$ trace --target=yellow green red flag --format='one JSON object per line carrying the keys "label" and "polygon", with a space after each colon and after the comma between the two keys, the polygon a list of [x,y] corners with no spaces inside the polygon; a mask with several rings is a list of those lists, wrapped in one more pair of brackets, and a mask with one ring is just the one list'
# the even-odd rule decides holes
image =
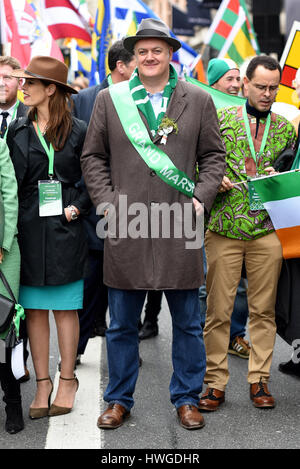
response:
{"label": "yellow green red flag", "polygon": [[260,54],[259,46],[257,42],[246,5],[244,0],[223,0],[210,27],[204,42],[219,51],[218,58],[230,58],[240,66],[247,58]]}

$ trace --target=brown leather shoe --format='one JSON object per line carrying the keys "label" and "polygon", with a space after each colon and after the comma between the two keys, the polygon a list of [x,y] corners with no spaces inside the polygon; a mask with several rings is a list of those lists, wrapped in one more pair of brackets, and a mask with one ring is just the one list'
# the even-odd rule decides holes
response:
{"label": "brown leather shoe", "polygon": [[202,397],[200,398],[198,407],[202,410],[207,411],[214,411],[218,409],[221,404],[225,401],[225,392],[214,388],[209,388],[209,386],[206,390],[206,391]]}
{"label": "brown leather shoe", "polygon": [[120,427],[123,423],[126,418],[130,416],[130,412],[125,409],[122,405],[115,403],[109,405],[106,411],[98,418],[97,425],[99,428],[110,429],[114,429]]}
{"label": "brown leather shoe", "polygon": [[263,383],[261,380],[257,383],[251,384],[250,387],[250,399],[253,401],[253,405],[258,408],[274,408],[275,406],[275,401],[273,397],[268,390],[267,383]]}
{"label": "brown leather shoe", "polygon": [[193,405],[187,404],[188,405],[183,405],[177,409],[177,412],[180,424],[183,428],[190,430],[198,429],[203,428],[205,424],[203,416],[202,416],[197,407]]}

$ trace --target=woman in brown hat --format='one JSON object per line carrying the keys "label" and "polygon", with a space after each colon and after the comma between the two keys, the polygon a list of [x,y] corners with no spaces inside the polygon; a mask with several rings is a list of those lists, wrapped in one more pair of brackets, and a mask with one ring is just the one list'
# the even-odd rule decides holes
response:
{"label": "woman in brown hat", "polygon": [[[80,156],[86,132],[86,123],[71,116],[70,105],[70,93],[77,93],[74,89],[67,85],[68,70],[65,64],[51,57],[37,56],[32,59],[26,70],[15,71],[14,76],[25,79],[23,86],[24,103],[29,106],[28,116],[16,120],[9,127],[7,141],[17,177],[19,193],[19,219],[18,226],[21,257],[21,271],[20,302],[26,311],[28,333],[33,362],[36,374],[37,388],[36,394],[30,408],[29,416],[33,419],[69,413],[72,409],[78,384],[74,371],[79,332],[77,309],[82,307],[84,274],[86,255],[86,243],[81,217],[90,207],[90,202],[87,192],[82,192],[76,187],[81,178]],[[51,406],[50,401],[53,387],[49,372],[49,310],[53,310],[56,323],[61,360],[61,372],[57,394]]]}

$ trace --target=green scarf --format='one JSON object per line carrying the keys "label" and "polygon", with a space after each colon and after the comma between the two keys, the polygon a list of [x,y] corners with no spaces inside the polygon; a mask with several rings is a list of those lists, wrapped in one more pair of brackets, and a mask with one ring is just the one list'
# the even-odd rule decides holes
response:
{"label": "green scarf", "polygon": [[172,65],[170,65],[170,71],[169,80],[164,89],[162,100],[161,110],[157,118],[156,117],[150,100],[147,92],[140,80],[137,67],[131,77],[129,81],[129,85],[132,97],[135,103],[139,110],[143,113],[146,118],[148,123],[151,130],[152,135],[155,136],[162,119],[167,109],[171,95],[176,86],[178,79],[176,71]]}

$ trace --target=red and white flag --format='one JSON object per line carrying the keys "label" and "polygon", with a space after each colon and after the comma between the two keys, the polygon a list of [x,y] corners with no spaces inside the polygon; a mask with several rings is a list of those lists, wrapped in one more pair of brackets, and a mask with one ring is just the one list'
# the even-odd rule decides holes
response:
{"label": "red and white flag", "polygon": [[4,10],[6,22],[6,30],[7,42],[11,44],[11,49],[9,54],[19,60],[22,67],[26,67],[29,61],[30,61],[31,51],[30,43],[27,40],[26,36],[22,36],[22,33],[20,33],[17,21],[15,15],[11,0],[4,0]]}
{"label": "red and white flag", "polygon": [[55,41],[42,18],[39,8],[34,4],[32,0],[25,0],[24,10],[22,12],[22,3],[24,0],[12,0],[17,3],[19,9],[21,6],[19,21],[19,29],[22,28],[27,31],[28,36],[31,46],[31,57],[38,55],[48,55],[62,61],[64,61],[63,55],[58,45]]}
{"label": "red and white flag", "polygon": [[41,0],[41,9],[45,21],[50,32],[55,39],[70,37],[71,38],[81,39],[87,42],[91,42],[91,36],[86,23],[71,1],[67,0]]}

